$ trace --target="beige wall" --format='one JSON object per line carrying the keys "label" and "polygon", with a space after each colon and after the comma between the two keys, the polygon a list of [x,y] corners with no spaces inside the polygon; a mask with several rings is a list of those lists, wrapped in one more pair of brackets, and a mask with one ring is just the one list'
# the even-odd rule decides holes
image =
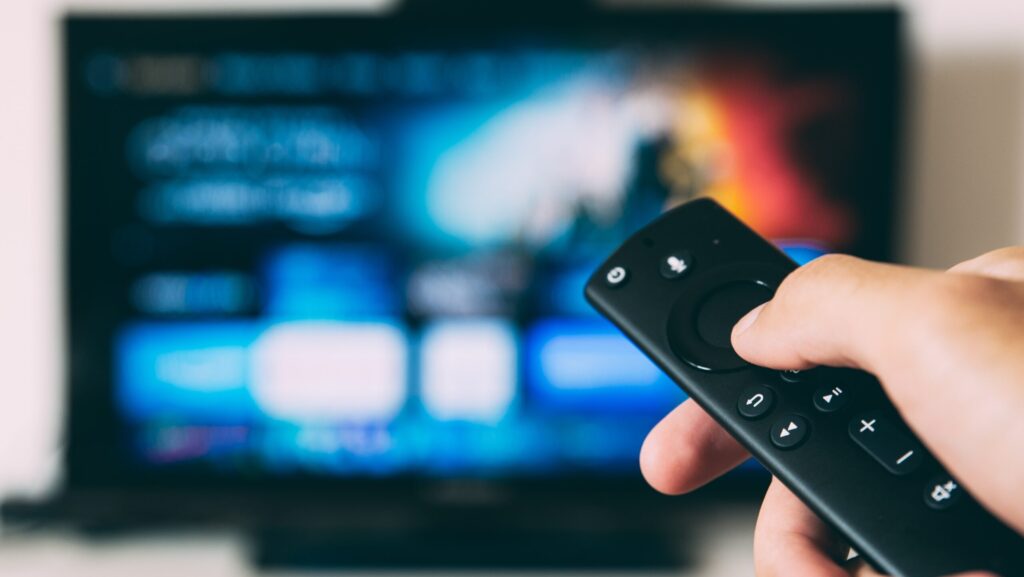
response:
{"label": "beige wall", "polygon": [[[56,475],[61,369],[58,246],[58,193],[59,181],[56,55],[56,16],[67,7],[121,9],[240,7],[263,9],[279,6],[332,7],[353,2],[318,0],[251,0],[246,2],[219,0],[69,2],[65,0],[8,0],[0,10],[0,80],[3,92],[0,109],[0,167],[3,171],[0,199],[0,445],[0,493],[44,488]],[[1024,241],[1024,3],[1008,0],[908,0],[903,3],[910,12],[916,62],[916,92],[910,104],[913,156],[907,177],[910,187],[902,230],[904,259],[917,264],[942,266],[995,247]],[[360,0],[359,6],[376,6],[375,0]]]}
{"label": "beige wall", "polygon": [[912,262],[940,267],[1001,245],[1024,243],[1024,3],[1005,0],[962,1],[952,0],[916,0],[907,2],[912,17],[917,56],[917,101],[911,104],[914,149],[905,234],[906,254]]}

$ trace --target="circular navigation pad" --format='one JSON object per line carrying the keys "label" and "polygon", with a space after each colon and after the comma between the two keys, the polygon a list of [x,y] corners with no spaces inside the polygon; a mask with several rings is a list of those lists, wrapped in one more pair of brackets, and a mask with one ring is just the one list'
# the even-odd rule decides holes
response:
{"label": "circular navigation pad", "polygon": [[698,369],[710,371],[723,371],[734,370],[747,366],[746,362],[735,353],[731,345],[731,331],[736,322],[755,307],[771,299],[786,272],[778,267],[752,264],[738,264],[711,271],[696,282],[678,298],[669,315],[667,331],[669,344],[672,350],[679,358]]}
{"label": "circular navigation pad", "polygon": [[698,306],[696,317],[696,327],[698,335],[707,343],[715,347],[731,349],[731,334],[733,326],[748,312],[759,305],[771,299],[773,292],[764,285],[749,281],[740,281],[727,284],[714,291]]}

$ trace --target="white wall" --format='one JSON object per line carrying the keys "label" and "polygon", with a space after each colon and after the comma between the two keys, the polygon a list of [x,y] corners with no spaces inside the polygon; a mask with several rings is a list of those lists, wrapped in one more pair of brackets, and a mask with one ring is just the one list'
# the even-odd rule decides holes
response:
{"label": "white wall", "polygon": [[[264,10],[279,6],[326,7],[352,5],[353,1],[216,0],[70,2],[66,0],[8,0],[0,9],[0,167],[5,185],[0,192],[0,492],[38,490],[52,482],[56,473],[61,377],[60,336],[58,96],[57,65],[57,16],[68,7],[136,10],[226,7]],[[916,99],[910,103],[913,157],[908,179],[911,187],[902,231],[905,258],[920,265],[943,266],[995,247],[1024,241],[1024,3],[1010,0],[908,0],[903,3],[910,13],[917,68]],[[376,0],[358,0],[361,7],[380,5]]]}

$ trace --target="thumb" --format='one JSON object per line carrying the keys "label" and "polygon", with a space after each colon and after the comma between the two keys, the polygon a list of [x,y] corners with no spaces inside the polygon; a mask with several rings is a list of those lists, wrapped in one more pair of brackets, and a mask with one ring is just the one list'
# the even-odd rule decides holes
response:
{"label": "thumb", "polygon": [[821,365],[856,367],[875,372],[886,358],[892,358],[892,343],[906,343],[914,326],[908,304],[921,301],[937,272],[869,262],[843,255],[826,255],[794,271],[782,284],[771,301],[755,309],[737,323],[732,334],[732,343],[738,354],[755,365],[792,369]]}

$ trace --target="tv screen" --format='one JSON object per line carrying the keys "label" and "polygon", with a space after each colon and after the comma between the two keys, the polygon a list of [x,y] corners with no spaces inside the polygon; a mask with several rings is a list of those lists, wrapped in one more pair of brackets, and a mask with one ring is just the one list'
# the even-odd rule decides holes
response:
{"label": "tv screen", "polygon": [[287,17],[69,17],[66,23],[67,225],[70,373],[69,483],[106,486],[188,483],[244,485],[312,478],[340,488],[351,482],[469,478],[502,482],[638,482],[637,454],[645,433],[685,396],[581,298],[585,277],[622,239],[673,204],[702,195],[715,198],[802,263],[830,250],[881,258],[890,257],[900,60],[897,17],[887,10],[807,11],[680,10],[663,8],[636,11],[528,10],[501,19],[478,11]]}

